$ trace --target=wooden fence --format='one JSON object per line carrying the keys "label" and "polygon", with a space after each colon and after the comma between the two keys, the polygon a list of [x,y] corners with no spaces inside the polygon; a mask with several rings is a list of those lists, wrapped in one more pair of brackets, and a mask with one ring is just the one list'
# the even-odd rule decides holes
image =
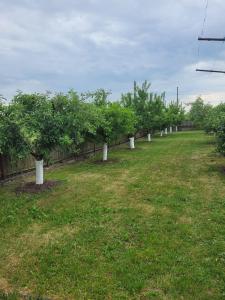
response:
{"label": "wooden fence", "polygon": [[181,125],[179,127],[180,130],[183,131],[193,130],[195,129],[192,121],[190,121],[186,120],[188,121],[183,121]]}
{"label": "wooden fence", "polygon": [[[29,155],[24,159],[14,161],[9,158],[4,157],[0,155],[0,181],[1,181],[19,174],[25,173],[34,170],[35,164],[35,160],[33,156]],[[79,153],[74,155],[68,152],[63,151],[60,149],[55,149],[51,154],[48,161],[45,161],[45,167],[56,163],[65,161],[69,159],[78,159],[82,157],[96,152],[102,150],[102,145],[93,143],[86,143],[81,146]],[[128,138],[123,138],[116,142],[109,145],[111,147],[124,143],[128,142]],[[137,134],[135,138],[140,138],[143,134]]]}

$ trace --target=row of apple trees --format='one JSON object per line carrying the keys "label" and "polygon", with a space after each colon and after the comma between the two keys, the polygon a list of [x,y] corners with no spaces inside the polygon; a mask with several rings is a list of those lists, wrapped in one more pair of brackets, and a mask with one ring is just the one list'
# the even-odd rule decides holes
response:
{"label": "row of apple trees", "polygon": [[165,104],[164,94],[160,95],[154,94],[149,91],[151,85],[145,82],[140,87],[135,83],[133,92],[122,95],[121,101],[108,101],[109,92],[101,89],[94,92],[88,92],[80,95],[72,90],[66,94],[62,93],[58,93],[53,95],[49,93],[42,94],[38,93],[29,94],[18,92],[8,104],[0,102],[0,155],[15,160],[23,158],[30,153],[35,158],[36,172],[36,184],[43,184],[44,180],[43,171],[43,166],[44,162],[49,156],[52,150],[57,147],[61,147],[69,152],[73,153],[77,152],[83,143],[90,141],[103,144],[103,160],[106,161],[108,154],[108,144],[118,140],[125,136],[130,139],[130,146],[132,150],[134,147],[134,141],[135,135],[139,132],[147,135],[149,141],[151,141],[151,134],[157,131],[163,132],[167,134],[168,127],[171,131],[179,125],[183,118],[184,112],[181,106],[174,103]]}

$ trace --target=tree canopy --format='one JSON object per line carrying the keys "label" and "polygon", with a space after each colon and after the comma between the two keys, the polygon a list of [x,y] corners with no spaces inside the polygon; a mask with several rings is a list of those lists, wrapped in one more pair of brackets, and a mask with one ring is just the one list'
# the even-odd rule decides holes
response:
{"label": "tree canopy", "polygon": [[62,138],[61,121],[58,114],[54,114],[53,106],[50,97],[47,93],[45,94],[33,93],[35,94],[27,94],[20,92],[13,98],[12,104],[14,112],[15,110],[14,122],[18,126],[20,134],[22,138],[23,142],[26,146],[27,150],[34,156],[36,160],[41,160],[49,155],[52,149],[57,146],[60,142],[60,138]]}
{"label": "tree canopy", "polygon": [[165,94],[157,94],[150,91],[151,84],[146,81],[139,86],[135,81],[133,92],[129,92],[123,95],[120,101],[109,101],[110,92],[100,88],[96,91],[79,94],[72,90],[67,93],[58,93],[54,94],[48,93],[29,93],[18,92],[13,98],[11,102],[7,105],[0,102],[0,153],[15,158],[21,157],[29,153],[37,160],[46,159],[55,147],[62,147],[73,153],[79,151],[80,145],[88,140],[111,143],[123,136],[132,137],[138,132],[149,133],[162,129],[170,123],[174,125],[181,122],[183,113],[182,108],[172,103],[167,107],[165,101]]}
{"label": "tree canopy", "polygon": [[135,113],[131,109],[123,107],[118,103],[112,103],[108,105],[104,105],[100,107],[100,114],[104,117],[101,123],[97,129],[97,137],[98,141],[107,142],[107,143],[118,140],[122,136],[133,136],[135,132],[136,118]]}
{"label": "tree canopy", "polygon": [[211,109],[211,105],[207,104],[204,104],[204,102],[199,96],[191,105],[191,107],[189,115],[190,119],[193,123],[196,128],[203,129],[204,127],[205,120],[210,109]]}

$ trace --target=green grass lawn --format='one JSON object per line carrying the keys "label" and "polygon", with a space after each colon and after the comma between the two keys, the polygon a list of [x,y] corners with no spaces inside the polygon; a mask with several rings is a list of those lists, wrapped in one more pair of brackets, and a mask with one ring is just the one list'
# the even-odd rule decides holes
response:
{"label": "green grass lawn", "polygon": [[[14,189],[22,182],[21,178],[0,188],[0,289],[2,293],[1,299],[19,299],[19,295],[29,295],[46,297],[53,299],[225,299],[225,171],[225,159],[214,152],[215,146],[212,138],[200,132],[183,132],[156,139],[151,143],[141,140],[136,143],[136,150],[130,151],[124,145],[110,152],[110,157],[119,159],[107,164],[97,164],[93,162],[99,157],[49,170],[46,174],[46,178],[62,180],[62,184],[48,192],[37,195],[24,195],[16,196]],[[24,177],[29,181],[32,177]],[[8,293],[8,298],[3,296]]]}

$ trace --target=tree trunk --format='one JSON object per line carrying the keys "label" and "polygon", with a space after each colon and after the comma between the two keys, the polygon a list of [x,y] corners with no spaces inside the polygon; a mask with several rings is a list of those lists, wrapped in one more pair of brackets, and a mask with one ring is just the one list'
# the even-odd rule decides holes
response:
{"label": "tree trunk", "polygon": [[161,133],[160,135],[162,138],[163,134],[163,130],[161,130]]}
{"label": "tree trunk", "polygon": [[165,129],[165,133],[167,136],[168,132],[168,129],[166,127]]}
{"label": "tree trunk", "polygon": [[150,141],[151,143],[151,134],[149,133],[147,137],[149,143]]}
{"label": "tree trunk", "polygon": [[172,126],[170,126],[170,133],[174,132],[173,131]]}
{"label": "tree trunk", "polygon": [[103,148],[103,161],[107,161],[108,155],[108,144],[106,143],[104,143]]}
{"label": "tree trunk", "polygon": [[176,126],[176,132],[178,132],[178,126]]}
{"label": "tree trunk", "polygon": [[135,148],[134,141],[134,137],[130,137],[132,138],[129,138],[130,144],[130,149],[134,149]]}
{"label": "tree trunk", "polygon": [[36,184],[38,185],[42,185],[44,182],[44,172],[43,163],[43,159],[41,160],[37,160],[35,161],[36,171]]}
{"label": "tree trunk", "polygon": [[0,154],[0,179],[3,180],[5,179],[4,164],[3,155]]}

